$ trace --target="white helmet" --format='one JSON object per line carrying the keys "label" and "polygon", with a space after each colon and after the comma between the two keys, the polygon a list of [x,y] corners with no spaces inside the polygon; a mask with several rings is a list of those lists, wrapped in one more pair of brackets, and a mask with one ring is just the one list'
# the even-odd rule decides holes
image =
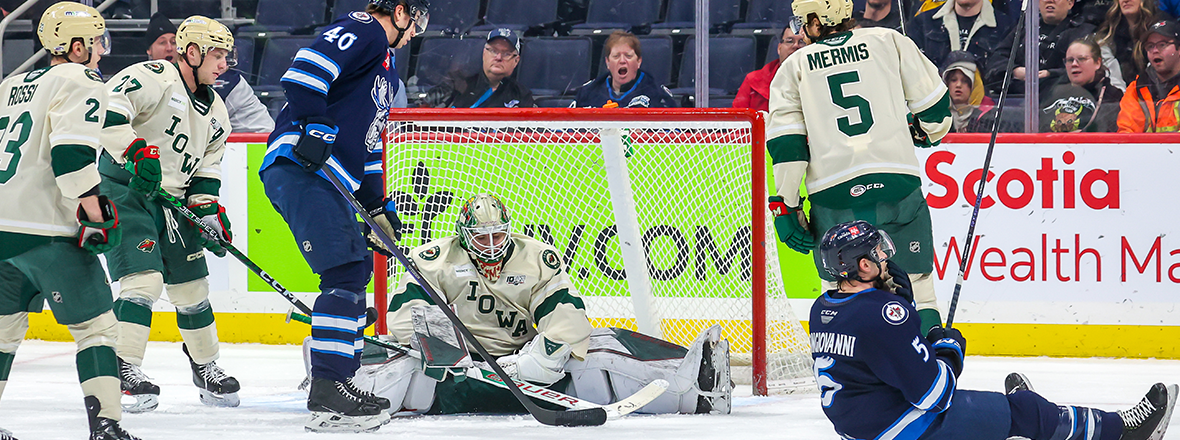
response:
{"label": "white helmet", "polygon": [[806,25],[809,14],[815,13],[819,19],[821,24],[831,27],[836,26],[848,19],[852,17],[853,9],[853,4],[852,0],[795,0],[792,4],[792,10],[794,15],[802,19]]}
{"label": "white helmet", "polygon": [[497,263],[507,252],[510,240],[508,236],[511,231],[511,220],[508,212],[498,197],[491,194],[482,193],[476,195],[465,202],[460,211],[456,226],[460,239],[460,245],[473,256],[486,263]]}
{"label": "white helmet", "polygon": [[228,51],[227,60],[229,67],[234,67],[236,63],[236,53],[234,45],[234,38],[230,30],[224,24],[203,16],[195,15],[189,17],[181,23],[176,32],[176,43],[177,51],[182,55],[187,52],[187,47],[191,44],[197,44],[203,64],[203,58],[213,49],[220,48]]}
{"label": "white helmet", "polygon": [[105,22],[99,12],[92,7],[70,1],[63,1],[53,5],[45,10],[37,28],[38,37],[46,51],[55,56],[65,56],[70,50],[71,45],[74,39],[80,38],[88,52],[92,50],[96,37],[103,37],[104,54],[109,53],[110,45],[109,34],[106,33]]}

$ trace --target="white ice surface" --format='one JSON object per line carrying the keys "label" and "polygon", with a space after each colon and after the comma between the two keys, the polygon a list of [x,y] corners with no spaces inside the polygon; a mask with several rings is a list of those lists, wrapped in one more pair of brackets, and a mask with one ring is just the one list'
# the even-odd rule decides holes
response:
{"label": "white ice surface", "polygon": [[[792,396],[752,397],[748,386],[738,386],[732,415],[687,415],[631,416],[596,427],[568,428],[543,426],[526,416],[444,416],[396,418],[373,434],[316,434],[304,432],[306,394],[296,388],[304,376],[299,347],[244,344],[223,344],[219,364],[243,383],[240,408],[212,408],[201,404],[179,343],[149,343],[144,370],[162,389],[159,409],[145,414],[125,414],[122,424],[129,432],[144,439],[249,439],[253,440],[358,438],[439,439],[646,439],[784,439],[835,440],[839,438],[821,411],[817,394]],[[1180,361],[1163,360],[1012,358],[968,357],[960,388],[1001,391],[1004,376],[1013,370],[1027,374],[1037,391],[1056,403],[1091,406],[1103,409],[1123,409],[1136,403],[1153,382],[1180,382]],[[74,365],[74,343],[26,341],[20,346],[0,407],[0,425],[24,440],[86,439],[86,420]],[[1174,414],[1171,426],[1180,431],[1179,414]],[[1172,433],[1167,438],[1180,438],[1180,434]]]}

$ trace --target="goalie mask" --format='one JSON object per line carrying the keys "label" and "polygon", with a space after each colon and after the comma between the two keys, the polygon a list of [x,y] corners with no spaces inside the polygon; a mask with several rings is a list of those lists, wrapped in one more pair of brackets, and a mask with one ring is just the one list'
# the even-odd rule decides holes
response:
{"label": "goalie mask", "polygon": [[508,212],[498,197],[491,194],[478,194],[465,202],[460,211],[456,227],[461,246],[476,260],[486,265],[494,265],[498,266],[510,247],[511,220]]}
{"label": "goalie mask", "polygon": [[[823,237],[819,249],[824,270],[837,279],[843,281],[854,279],[863,282],[874,282],[880,279],[884,271],[880,264],[895,255],[895,247],[889,235],[863,220],[857,220],[839,224],[831,228]],[[872,280],[859,279],[858,269],[861,258],[866,258],[877,264],[882,273]]]}

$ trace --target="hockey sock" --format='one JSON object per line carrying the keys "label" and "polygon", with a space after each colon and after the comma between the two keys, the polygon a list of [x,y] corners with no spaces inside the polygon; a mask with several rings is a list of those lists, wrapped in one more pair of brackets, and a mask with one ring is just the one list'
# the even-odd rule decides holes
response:
{"label": "hockey sock", "polygon": [[176,317],[179,330],[191,357],[198,364],[205,364],[218,360],[218,342],[214,314],[208,301],[209,285],[206,277],[188,282],[174,285],[168,285],[169,298],[177,311]]}
{"label": "hockey sock", "polygon": [[162,273],[156,271],[148,271],[125,276],[120,279],[121,288],[120,297],[113,305],[114,313],[119,322],[118,329],[118,341],[116,345],[117,354],[125,361],[135,365],[142,365],[144,354],[149,336],[152,317],[152,304],[161,297],[164,286]]}
{"label": "hockey sock", "polygon": [[312,341],[310,345],[312,372],[313,377],[342,382],[353,375],[359,367],[359,352],[364,348],[358,330],[363,325],[364,309],[364,295],[340,289],[329,289],[320,294],[314,304],[312,318]]}
{"label": "hockey sock", "polygon": [[15,353],[0,352],[0,396],[2,396],[14,359]]}
{"label": "hockey sock", "polygon": [[1121,436],[1123,425],[1117,414],[1086,407],[1068,406],[1057,406],[1036,393],[1029,391],[1018,391],[1008,395],[1011,413],[1011,424],[1010,437],[1024,437],[1036,440],[1117,440]]}
{"label": "hockey sock", "polygon": [[102,406],[98,416],[116,420],[121,420],[120,399],[121,395],[118,363],[113,345],[117,334],[115,316],[110,312],[105,312],[97,317],[81,323],[68,325],[67,327],[75,339],[78,349],[76,356],[76,367],[80,384],[84,395],[96,397]]}

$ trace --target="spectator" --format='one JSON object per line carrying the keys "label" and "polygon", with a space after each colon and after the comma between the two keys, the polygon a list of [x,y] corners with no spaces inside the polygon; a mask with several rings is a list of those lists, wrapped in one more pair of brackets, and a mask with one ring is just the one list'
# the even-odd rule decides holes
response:
{"label": "spectator", "polygon": [[514,72],[520,61],[519,38],[515,32],[505,28],[492,30],[488,35],[482,54],[482,72],[466,78],[455,78],[446,80],[428,91],[418,105],[425,107],[488,108],[500,108],[535,107],[534,99],[529,89],[516,82]]}
{"label": "spectator", "polygon": [[1180,95],[1180,51],[1177,45],[1180,38],[1180,26],[1174,20],[1160,20],[1149,28],[1147,37],[1143,45],[1151,68],[1129,84],[1121,102],[1118,120],[1118,132],[1123,133],[1158,132],[1176,132],[1180,127],[1178,116],[1180,109],[1177,105]]}
{"label": "spectator", "polygon": [[942,78],[948,89],[951,100],[952,132],[962,133],[978,131],[978,121],[984,112],[979,107],[985,97],[974,57],[967,51],[956,51],[949,54],[947,58],[947,63],[942,72]]}
{"label": "spectator", "polygon": [[901,31],[901,11],[898,11],[895,4],[896,0],[867,0],[863,9],[855,12],[854,17],[859,25],[864,28],[871,27],[884,27],[896,30]]}
{"label": "spectator", "polygon": [[988,0],[948,0],[941,7],[920,13],[908,22],[907,29],[909,36],[935,65],[943,65],[948,53],[959,50],[968,51],[982,63],[998,46],[1011,27],[1012,21],[1007,15],[995,10]]}
{"label": "spectator", "polygon": [[1065,65],[1067,73],[1041,102],[1041,132],[1114,132],[1117,128],[1118,105],[1124,93],[1112,85],[1102,63],[1101,50],[1091,37],[1073,41],[1066,51]]}
{"label": "spectator", "polygon": [[586,83],[579,89],[572,107],[616,108],[621,107],[673,107],[677,106],[669,90],[662,85],[656,83],[654,79],[640,68],[642,61],[642,52],[639,40],[630,32],[616,31],[607,38],[603,51],[605,56],[608,72],[600,77]]}
{"label": "spectator", "polygon": [[[1039,86],[1041,95],[1047,95],[1052,87],[1064,76],[1064,60],[1066,47],[1073,41],[1094,33],[1095,26],[1084,22],[1080,16],[1069,16],[1075,0],[1040,0],[1039,51],[1039,60],[1036,74],[1040,77]],[[998,93],[1002,85],[1009,57],[1013,50],[1013,42],[1016,37],[1013,28],[988,60],[985,72],[985,83],[990,91]],[[1009,94],[1023,94],[1024,81],[1026,77],[1026,68],[1024,64],[1024,38],[1015,49],[1017,55]]]}
{"label": "spectator", "polygon": [[746,108],[764,111],[768,111],[770,82],[774,77],[782,61],[784,60],[798,49],[809,43],[798,19],[792,16],[792,23],[783,30],[777,49],[777,58],[768,63],[762,68],[747,74],[733,102],[733,108]]}
{"label": "spectator", "polygon": [[1151,24],[1155,22],[1158,12],[1154,0],[1119,0],[1110,6],[1106,13],[1105,20],[1099,28],[1097,34],[1105,65],[1110,73],[1112,84],[1121,89],[1126,89],[1126,85],[1147,71],[1146,62],[1143,57],[1142,42]]}
{"label": "spectator", "polygon": [[165,60],[172,63],[175,60],[178,53],[175,40],[177,28],[163,13],[156,13],[151,17],[145,38],[146,52],[148,60]]}

